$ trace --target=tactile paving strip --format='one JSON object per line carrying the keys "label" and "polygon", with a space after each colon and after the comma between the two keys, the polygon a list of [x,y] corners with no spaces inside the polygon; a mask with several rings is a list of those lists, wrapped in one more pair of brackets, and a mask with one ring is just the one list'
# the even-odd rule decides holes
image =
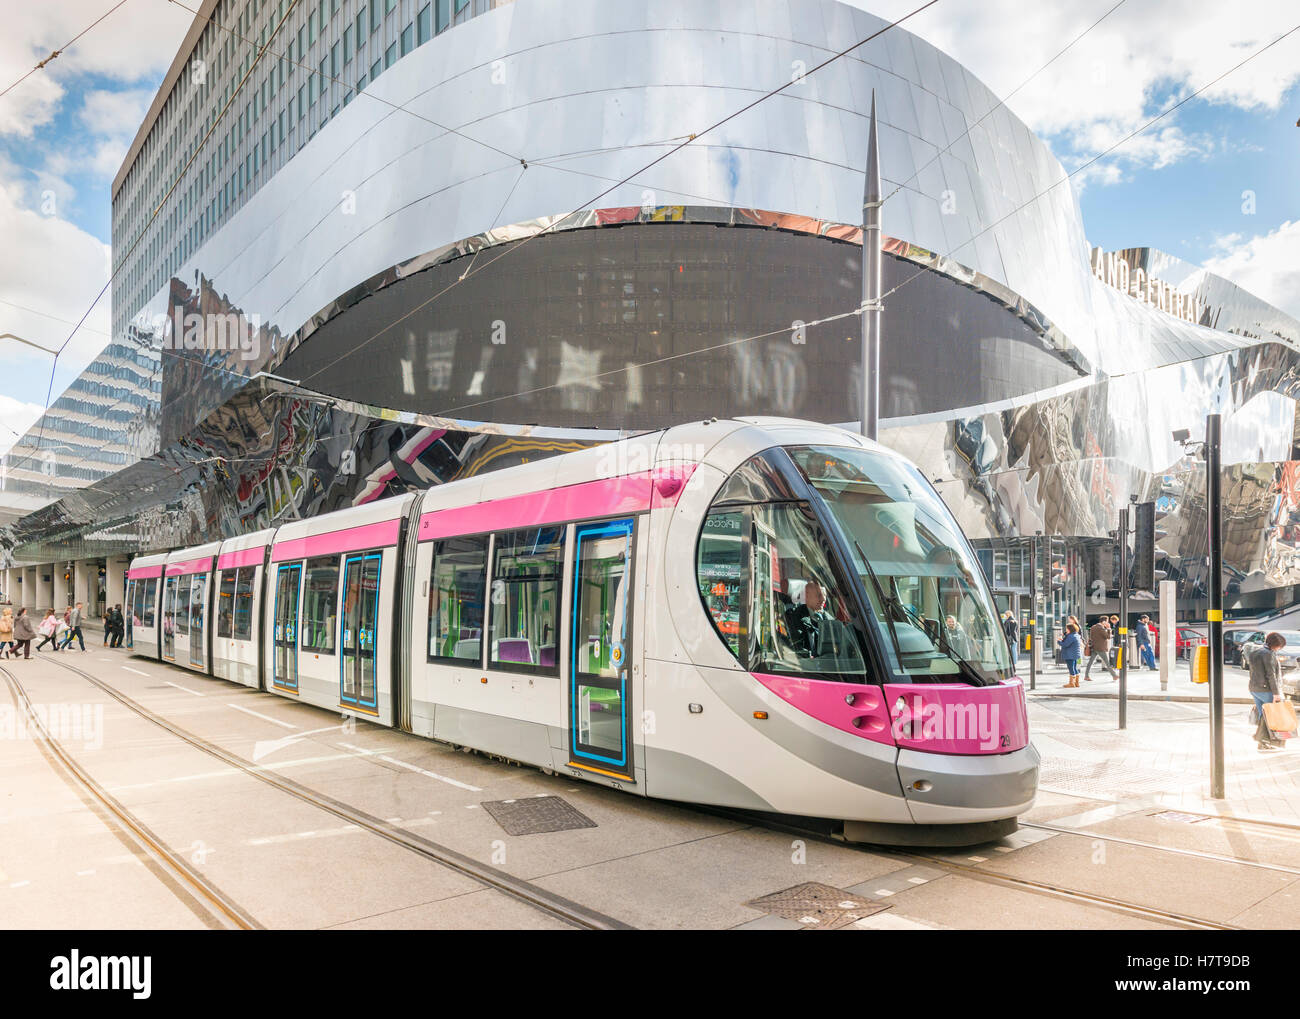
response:
{"label": "tactile paving strip", "polygon": [[548,795],[527,798],[482,802],[481,805],[509,835],[517,836],[597,827],[596,823],[576,809],[561,797]]}
{"label": "tactile paving strip", "polygon": [[884,904],[873,902],[836,887],[816,882],[808,882],[750,901],[746,905],[813,929],[834,929],[848,926],[857,921],[887,908]]}

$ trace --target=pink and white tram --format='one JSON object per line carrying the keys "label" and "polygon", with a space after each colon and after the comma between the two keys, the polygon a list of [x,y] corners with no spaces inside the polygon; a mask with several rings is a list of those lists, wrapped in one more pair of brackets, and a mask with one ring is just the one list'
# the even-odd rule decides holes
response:
{"label": "pink and white tram", "polygon": [[[647,796],[838,822],[850,841],[969,844],[1005,834],[1034,800],[1039,758],[1029,739],[1025,698],[988,589],[970,546],[930,484],[907,460],[850,432],[809,422],[758,418],[691,423],[209,545],[135,560],[130,571],[134,652],[217,676],[411,732]],[[176,632],[183,577],[189,577],[187,646]]]}

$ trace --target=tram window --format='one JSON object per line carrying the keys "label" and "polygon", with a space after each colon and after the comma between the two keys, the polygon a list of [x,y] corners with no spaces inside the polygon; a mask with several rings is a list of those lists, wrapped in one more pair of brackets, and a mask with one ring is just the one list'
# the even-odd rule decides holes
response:
{"label": "tram window", "polygon": [[853,628],[850,595],[833,570],[827,539],[807,503],[760,504],[752,507],[748,633],[750,668],[760,672],[813,673],[861,681],[865,670],[861,649]]}
{"label": "tram window", "polygon": [[253,589],[255,574],[255,567],[245,567],[238,570],[235,588],[234,607],[234,639],[249,640],[252,636],[252,617]]}
{"label": "tram window", "polygon": [[546,527],[500,533],[496,537],[491,589],[489,666],[548,675],[558,675],[558,633],[560,588],[563,559],[563,527]]}
{"label": "tram window", "polygon": [[339,561],[331,557],[312,559],[306,562],[302,617],[301,649],[334,655],[339,581]]}
{"label": "tram window", "polygon": [[174,627],[174,633],[183,636],[188,636],[189,632],[190,616],[191,578],[187,577],[177,579],[173,605]]}
{"label": "tram window", "polygon": [[698,548],[697,573],[700,595],[716,629],[733,654],[740,657],[739,641],[742,587],[741,583],[744,511],[714,511],[705,519]]}
{"label": "tram window", "polygon": [[139,614],[142,627],[153,627],[155,622],[156,582],[151,579],[143,582],[140,586],[141,601]]}
{"label": "tram window", "polygon": [[428,659],[480,662],[484,604],[486,592],[487,536],[453,538],[435,542],[429,593],[428,620]]}
{"label": "tram window", "polygon": [[232,637],[235,586],[236,580],[236,571],[222,571],[220,578],[217,612],[217,638],[228,638]]}

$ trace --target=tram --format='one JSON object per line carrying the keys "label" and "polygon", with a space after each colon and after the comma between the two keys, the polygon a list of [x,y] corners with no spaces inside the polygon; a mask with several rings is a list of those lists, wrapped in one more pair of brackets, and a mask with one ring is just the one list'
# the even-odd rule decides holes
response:
{"label": "tram", "polygon": [[795,419],[743,418],[682,425],[193,548],[136,558],[127,573],[132,653],[412,733],[649,797],[828,822],[847,840],[885,844],[969,845],[1006,835],[1035,800],[1039,758],[1029,739],[1026,700],[985,579],[967,540],[927,479],[900,455],[842,429]]}

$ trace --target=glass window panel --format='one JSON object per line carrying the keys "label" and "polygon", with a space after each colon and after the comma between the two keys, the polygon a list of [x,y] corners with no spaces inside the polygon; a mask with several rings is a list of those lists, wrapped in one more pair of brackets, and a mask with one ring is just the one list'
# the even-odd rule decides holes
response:
{"label": "glass window panel", "polygon": [[174,631],[177,635],[188,636],[190,627],[191,577],[177,578],[177,588],[174,598]]}
{"label": "glass window panel", "polygon": [[460,660],[476,664],[480,661],[486,590],[486,575],[488,540],[486,536],[443,540],[435,543],[429,595],[428,624],[428,659]]}
{"label": "glass window panel", "polygon": [[560,579],[563,557],[563,527],[548,527],[501,533],[496,538],[491,595],[489,664],[493,667],[558,675],[557,639],[559,616]]}
{"label": "glass window panel", "polygon": [[447,28],[450,22],[450,0],[436,0],[436,22],[435,29],[436,33],[440,33]]}
{"label": "glass window panel", "polygon": [[712,511],[704,522],[697,554],[697,577],[700,595],[716,629],[733,654],[740,658],[739,642],[742,587],[741,583],[744,511]]}
{"label": "glass window panel", "polygon": [[384,69],[390,68],[397,58],[397,44],[394,43],[389,45],[385,52],[384,59]]}
{"label": "glass window panel", "polygon": [[222,572],[220,576],[216,614],[217,620],[217,638],[231,638],[233,631],[233,626],[235,591],[237,571],[229,570]]}
{"label": "glass window panel", "polygon": [[253,591],[255,567],[245,567],[238,570],[235,589],[234,606],[234,639],[248,640],[252,638],[252,615]]}
{"label": "glass window panel", "polygon": [[426,4],[420,11],[417,18],[417,45],[420,45],[427,41],[432,36],[432,4]]}
{"label": "glass window panel", "polygon": [[405,56],[415,47],[414,36],[414,25],[407,25],[403,31],[400,38],[401,44],[401,55]]}
{"label": "glass window panel", "polygon": [[304,582],[301,639],[301,647],[305,650],[332,655],[335,650],[336,615],[338,600],[339,568],[338,559],[330,557],[307,560]]}

